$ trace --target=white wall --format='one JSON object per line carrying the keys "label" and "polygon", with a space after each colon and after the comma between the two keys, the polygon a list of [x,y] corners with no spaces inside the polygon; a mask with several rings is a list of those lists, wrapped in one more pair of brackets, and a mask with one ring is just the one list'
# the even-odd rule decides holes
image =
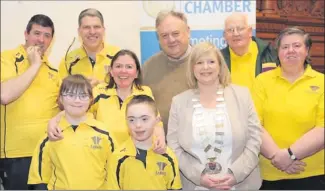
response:
{"label": "white wall", "polygon": [[[224,19],[234,11],[243,12],[247,12],[249,16],[249,22],[255,29],[256,17],[255,18],[256,2],[247,0],[239,0],[189,1],[178,0],[168,1],[95,1],[1,1],[1,51],[7,49],[11,49],[16,47],[20,44],[24,43],[24,32],[29,19],[36,14],[43,14],[47,15],[53,20],[55,27],[55,37],[52,44],[49,59],[56,68],[60,61],[64,56],[74,36],[78,38],[77,27],[78,29],[78,16],[81,11],[87,8],[96,8],[103,14],[106,31],[106,41],[110,44],[133,50],[141,60],[140,35],[140,30],[154,32],[155,16],[147,13],[157,13],[161,9],[173,7],[177,10],[187,14],[189,26],[195,30],[202,30],[194,38],[205,37],[212,37],[209,39],[216,39],[222,42],[223,36],[222,37]],[[159,43],[153,34],[151,39],[142,38],[143,44],[142,51],[143,55],[149,50],[147,57],[159,51]],[[77,40],[70,50],[80,47],[80,41]],[[208,32],[204,30],[212,30]],[[199,38],[204,40],[205,38]]]}
{"label": "white wall", "polygon": [[[57,67],[65,52],[74,37],[78,37],[77,31],[78,25],[78,16],[81,11],[87,8],[96,8],[103,14],[106,30],[106,39],[108,43],[124,48],[130,49],[136,52],[140,56],[140,37],[139,33],[140,25],[140,15],[139,2],[135,1],[1,1],[1,51],[14,48],[24,43],[24,32],[29,19],[36,14],[43,14],[47,15],[53,20],[55,27],[55,37],[49,58],[53,65],[53,66]],[[74,47],[78,46],[77,42]]]}

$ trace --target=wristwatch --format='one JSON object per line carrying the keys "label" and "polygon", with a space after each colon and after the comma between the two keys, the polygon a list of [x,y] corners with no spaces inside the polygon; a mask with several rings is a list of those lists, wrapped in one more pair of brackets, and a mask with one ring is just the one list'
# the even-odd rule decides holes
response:
{"label": "wristwatch", "polygon": [[288,148],[288,152],[291,159],[293,160],[297,160],[296,156],[294,155],[290,148]]}

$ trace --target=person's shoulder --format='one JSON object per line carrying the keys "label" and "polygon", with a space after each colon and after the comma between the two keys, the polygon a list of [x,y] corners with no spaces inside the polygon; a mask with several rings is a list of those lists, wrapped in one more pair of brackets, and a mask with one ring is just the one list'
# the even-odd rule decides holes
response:
{"label": "person's shoulder", "polygon": [[17,49],[17,47],[13,49],[9,49],[1,51],[1,59],[12,59],[16,57],[20,57],[22,55],[19,50],[20,49],[20,45]]}
{"label": "person's shoulder", "polygon": [[98,130],[103,132],[105,132],[103,133],[108,132],[108,130],[107,125],[106,125],[102,122],[94,118],[92,113],[87,113],[87,119],[86,124],[92,128],[93,128],[98,131]]}
{"label": "person's shoulder", "polygon": [[272,78],[273,78],[278,75],[280,71],[280,67],[279,66],[271,70],[269,70],[259,74],[259,75],[256,76],[256,80],[263,81],[268,80]]}
{"label": "person's shoulder", "polygon": [[108,53],[113,55],[110,56],[114,56],[117,52],[121,50],[121,48],[117,46],[111,44],[105,43],[105,47]]}
{"label": "person's shoulder", "polygon": [[252,36],[252,39],[255,43],[259,45],[263,45],[266,46],[270,44],[270,43],[262,39],[255,36]]}
{"label": "person's shoulder", "polygon": [[193,95],[195,90],[193,89],[190,89],[186,90],[180,93],[173,97],[177,98],[180,98],[185,97],[189,95]]}
{"label": "person's shoulder", "polygon": [[109,98],[112,94],[113,89],[109,88],[107,88],[107,83],[104,82],[99,84],[93,88],[93,96],[94,100],[93,103],[95,103],[99,101],[99,99],[104,98],[106,99]]}
{"label": "person's shoulder", "polygon": [[323,81],[324,79],[324,74],[320,72],[313,69],[312,70],[315,76]]}
{"label": "person's shoulder", "polygon": [[248,87],[234,84],[231,84],[229,85],[225,88],[230,88],[234,90],[237,94],[245,94],[249,93],[249,89]]}
{"label": "person's shoulder", "polygon": [[160,62],[166,59],[166,58],[165,54],[161,51],[157,53],[152,56],[146,61],[145,62],[143,66],[146,67],[151,67],[156,65],[160,65],[160,63],[158,62]]}
{"label": "person's shoulder", "polygon": [[224,54],[228,53],[229,55],[229,46],[227,46],[221,49],[220,50],[222,54]]}
{"label": "person's shoulder", "polygon": [[16,56],[15,55],[15,50],[13,49],[8,50],[10,49],[1,51],[1,57],[4,58],[8,58]]}
{"label": "person's shoulder", "polygon": [[165,153],[160,155],[160,157],[164,158],[161,160],[168,163],[166,164],[168,164],[174,167],[175,168],[178,163],[178,161],[176,155],[171,148],[167,146],[166,148],[166,152]]}
{"label": "person's shoulder", "polygon": [[148,86],[143,85],[141,86],[143,90],[142,93],[142,94],[147,95],[151,95],[152,93],[152,91],[150,87]]}
{"label": "person's shoulder", "polygon": [[68,52],[67,56],[70,57],[76,56],[82,52],[82,48],[80,47],[75,49],[74,49],[69,52]]}
{"label": "person's shoulder", "polygon": [[86,56],[86,54],[84,50],[82,50],[84,49],[80,47],[75,49],[74,49],[67,53],[68,54],[63,56],[65,57],[61,58],[66,61],[64,62],[70,63],[82,58]]}
{"label": "person's shoulder", "polygon": [[324,74],[313,69],[311,69],[312,75],[313,73],[314,79],[318,82],[316,83],[323,87],[324,89]]}
{"label": "person's shoulder", "polygon": [[187,90],[186,90],[178,94],[173,97],[173,101],[178,102],[186,101],[184,102],[188,101],[187,100],[192,98],[195,93],[195,89],[189,89]]}
{"label": "person's shoulder", "polygon": [[166,154],[170,156],[172,159],[176,160],[176,155],[172,149],[168,146],[166,148]]}
{"label": "person's shoulder", "polygon": [[94,91],[102,93],[105,93],[107,89],[107,83],[103,82],[101,83],[100,83],[93,88],[93,92]]}

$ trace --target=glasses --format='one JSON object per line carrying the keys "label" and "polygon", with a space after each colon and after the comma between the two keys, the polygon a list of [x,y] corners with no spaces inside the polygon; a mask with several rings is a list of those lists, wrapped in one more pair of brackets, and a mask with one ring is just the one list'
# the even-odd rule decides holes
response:
{"label": "glasses", "polygon": [[235,27],[229,28],[225,30],[227,34],[234,34],[236,30],[238,34],[242,33],[247,27],[241,26],[237,26]]}
{"label": "glasses", "polygon": [[60,94],[68,100],[72,101],[76,100],[77,96],[79,99],[79,100],[84,101],[88,101],[90,99],[89,95],[84,93],[82,94],[66,93],[62,94]]}

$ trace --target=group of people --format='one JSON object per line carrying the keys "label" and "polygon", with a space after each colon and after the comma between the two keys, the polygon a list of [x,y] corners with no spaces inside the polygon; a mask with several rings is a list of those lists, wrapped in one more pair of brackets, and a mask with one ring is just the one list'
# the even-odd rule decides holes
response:
{"label": "group of people", "polygon": [[105,29],[103,16],[98,10],[90,8],[80,12],[78,33],[82,40],[82,46],[75,50],[67,50],[57,70],[48,61],[46,51],[54,36],[54,24],[47,15],[33,15],[25,30],[25,45],[1,53],[1,131],[0,176],[6,189],[43,189],[160,190],[180,189],[191,190],[229,189],[250,190],[265,189],[269,190],[286,189],[324,189],[324,75],[312,69],[310,55],[312,42],[309,34],[296,27],[287,28],[280,32],[275,42],[275,47],[252,35],[252,28],[248,23],[247,15],[243,13],[233,13],[224,22],[224,37],[228,45],[221,50],[208,42],[190,45],[190,28],[184,13],[173,11],[161,11],[156,17],[156,30],[161,50],[141,65],[136,54],[130,50],[121,49],[104,42]]}

